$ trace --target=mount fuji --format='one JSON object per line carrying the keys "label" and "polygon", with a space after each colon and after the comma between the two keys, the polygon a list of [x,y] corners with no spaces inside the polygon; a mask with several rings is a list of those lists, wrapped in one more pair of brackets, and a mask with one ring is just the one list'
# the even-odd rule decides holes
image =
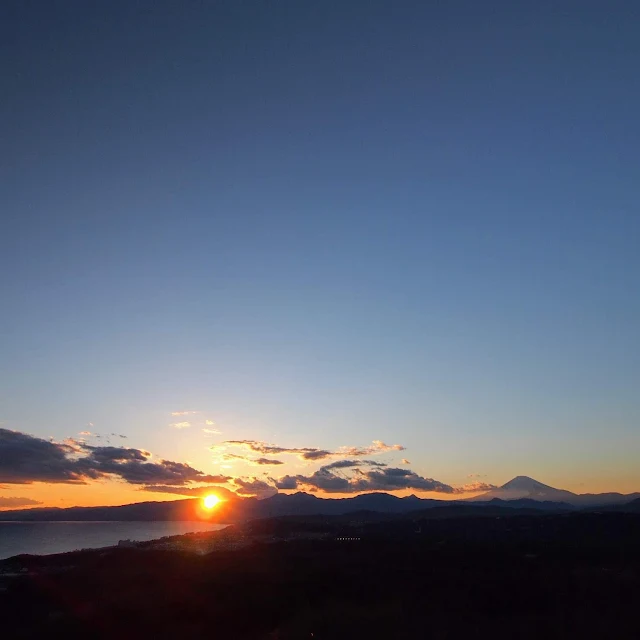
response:
{"label": "mount fuji", "polygon": [[468,501],[477,502],[485,502],[496,499],[506,501],[510,501],[526,499],[541,502],[567,503],[574,506],[587,507],[606,505],[623,504],[640,497],[639,493],[629,494],[612,493],[594,494],[578,494],[565,490],[552,487],[527,476],[517,476],[500,487],[491,490],[483,494],[473,497]]}

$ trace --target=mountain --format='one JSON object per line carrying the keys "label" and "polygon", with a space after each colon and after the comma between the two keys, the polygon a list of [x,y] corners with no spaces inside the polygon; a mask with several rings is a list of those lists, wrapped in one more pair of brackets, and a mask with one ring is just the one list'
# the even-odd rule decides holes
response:
{"label": "mountain", "polygon": [[363,494],[349,498],[321,498],[302,492],[289,495],[285,494],[277,494],[270,498],[260,501],[253,512],[253,517],[274,517],[284,515],[341,515],[358,511],[366,511],[397,514],[449,504],[450,501],[423,499],[413,495],[401,498],[387,493],[375,493]]}
{"label": "mountain", "polygon": [[630,502],[640,499],[640,493],[626,494],[622,494],[613,492],[615,493],[591,494],[578,494],[573,502],[577,505],[585,508],[598,506],[617,505],[624,505]]}
{"label": "mountain", "polygon": [[499,488],[493,489],[486,493],[475,497],[469,500],[476,502],[485,502],[496,498],[505,501],[510,501],[524,498],[537,501],[560,502],[571,502],[577,495],[571,492],[554,488],[526,476],[517,476]]}
{"label": "mountain", "polygon": [[210,519],[216,522],[230,523],[259,518],[266,518],[290,515],[342,515],[359,511],[365,511],[394,514],[402,514],[417,510],[447,505],[449,501],[422,499],[414,495],[401,498],[387,493],[374,493],[339,499],[321,498],[302,492],[292,494],[279,494],[263,500],[252,498],[240,498],[223,501],[213,512],[202,512],[200,499],[190,499],[165,502],[148,502],[119,506],[56,508],[40,508],[0,511],[0,521],[165,521]]}
{"label": "mountain", "polygon": [[451,501],[420,498],[414,495],[399,497],[386,493],[369,493],[347,498],[322,498],[303,492],[292,494],[279,494],[263,500],[252,498],[234,498],[223,501],[211,512],[202,511],[200,499],[189,499],[166,502],[148,502],[118,506],[55,508],[40,508],[0,511],[0,521],[172,521],[209,520],[222,523],[240,522],[253,519],[295,515],[304,516],[318,515],[336,516],[359,512],[364,512],[401,515],[428,509],[465,505],[480,508],[521,509],[543,511],[566,511],[576,507],[589,508],[624,505],[640,498],[640,494],[625,495],[616,493],[579,495],[566,490],[556,489],[525,476],[518,476],[500,487],[465,501]]}
{"label": "mountain", "polygon": [[621,504],[614,504],[606,505],[601,508],[601,511],[606,512],[613,512],[636,513],[640,513],[640,496],[632,501]]}
{"label": "mountain", "polygon": [[578,494],[546,485],[532,478],[525,476],[517,476],[502,486],[470,499],[471,502],[486,502],[496,499],[507,501],[518,501],[523,499],[541,502],[562,503],[585,508],[607,505],[625,504],[640,496],[640,494],[636,493],[627,495],[618,493],[588,494]]}
{"label": "mountain", "polygon": [[[558,502],[543,500],[535,500],[531,498],[522,498],[511,500],[504,500],[496,498],[486,501],[474,501],[471,503],[475,506],[508,508],[515,509],[529,509],[542,510],[547,512],[552,511],[570,511],[576,509],[573,504],[566,502]],[[467,504],[471,501],[463,501]]]}

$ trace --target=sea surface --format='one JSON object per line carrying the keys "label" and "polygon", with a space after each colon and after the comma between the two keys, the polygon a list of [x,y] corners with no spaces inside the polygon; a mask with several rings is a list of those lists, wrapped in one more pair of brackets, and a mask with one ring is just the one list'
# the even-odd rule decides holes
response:
{"label": "sea surface", "polygon": [[40,555],[62,553],[82,549],[106,547],[116,545],[122,540],[146,541],[169,536],[201,531],[210,531],[224,529],[226,525],[192,521],[159,522],[113,521],[95,522],[72,521],[67,522],[0,522],[0,560],[20,554]]}

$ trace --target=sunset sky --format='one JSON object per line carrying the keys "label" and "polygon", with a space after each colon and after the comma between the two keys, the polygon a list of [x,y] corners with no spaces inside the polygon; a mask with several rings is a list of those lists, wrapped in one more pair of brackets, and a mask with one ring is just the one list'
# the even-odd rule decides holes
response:
{"label": "sunset sky", "polygon": [[640,211],[638,205],[640,125],[640,3],[633,1],[488,1],[253,1],[6,0],[0,4],[0,150],[0,508],[108,504],[173,499],[217,488],[263,497],[281,490],[343,496],[375,489],[445,498],[465,497],[521,474],[575,492],[640,491]]}

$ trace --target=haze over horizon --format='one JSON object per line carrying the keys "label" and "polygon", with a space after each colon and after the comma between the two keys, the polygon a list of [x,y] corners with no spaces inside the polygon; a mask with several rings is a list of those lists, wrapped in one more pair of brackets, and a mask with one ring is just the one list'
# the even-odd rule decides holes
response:
{"label": "haze over horizon", "polygon": [[6,0],[0,7],[4,100],[0,102],[2,243],[0,273],[0,509],[40,506],[109,505],[230,491],[246,496],[305,490],[324,496],[344,496],[375,490],[449,499],[471,497],[522,474],[573,493],[640,492],[640,296],[639,131],[640,4],[627,0],[550,2],[311,2],[241,3],[230,0],[207,3]]}

